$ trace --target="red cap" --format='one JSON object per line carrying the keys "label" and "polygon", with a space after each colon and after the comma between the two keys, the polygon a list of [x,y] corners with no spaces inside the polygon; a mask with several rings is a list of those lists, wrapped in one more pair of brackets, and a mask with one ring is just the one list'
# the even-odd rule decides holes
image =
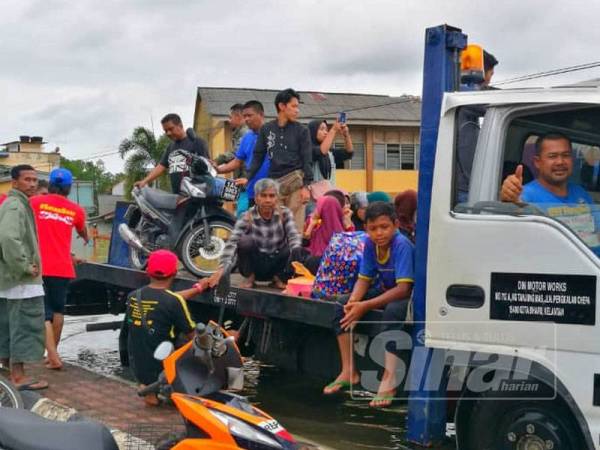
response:
{"label": "red cap", "polygon": [[162,250],[157,250],[151,253],[148,258],[148,262],[146,271],[151,277],[158,278],[167,278],[177,273],[178,260],[177,255],[168,250],[160,249]]}

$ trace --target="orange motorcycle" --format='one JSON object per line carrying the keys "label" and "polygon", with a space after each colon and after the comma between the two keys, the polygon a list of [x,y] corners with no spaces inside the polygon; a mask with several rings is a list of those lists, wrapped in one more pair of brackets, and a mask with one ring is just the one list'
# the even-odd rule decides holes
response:
{"label": "orange motorcycle", "polygon": [[206,325],[198,324],[194,338],[181,348],[174,350],[173,344],[167,341],[160,344],[154,353],[155,359],[162,360],[164,370],[158,381],[148,386],[139,392],[140,397],[151,392],[171,399],[184,419],[186,429],[184,433],[174,438],[169,439],[157,445],[157,450],[207,450],[211,449],[218,450],[299,450],[303,447],[271,416],[250,404],[246,398],[224,390],[240,390],[243,386],[243,363],[241,355],[233,337],[214,322],[210,322]]}

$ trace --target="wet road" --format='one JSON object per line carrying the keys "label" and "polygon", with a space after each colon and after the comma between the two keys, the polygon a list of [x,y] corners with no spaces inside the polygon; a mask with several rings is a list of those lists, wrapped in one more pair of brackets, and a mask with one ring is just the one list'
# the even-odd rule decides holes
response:
{"label": "wet road", "polygon": [[[387,410],[374,410],[368,407],[368,399],[351,399],[348,394],[331,398],[321,395],[322,383],[316,380],[304,378],[300,375],[286,374],[274,367],[262,365],[257,361],[249,360],[245,366],[246,385],[243,395],[278,419],[289,431],[329,448],[342,450],[387,449],[418,449],[404,442],[405,430],[406,405],[401,403]],[[91,322],[101,322],[118,320],[115,316],[95,316],[91,317],[67,317],[60,352],[66,362],[85,367],[99,373],[128,379],[132,379],[128,371],[120,366],[118,351],[118,331],[85,332],[85,324]],[[447,450],[454,449],[450,443],[440,449]]]}

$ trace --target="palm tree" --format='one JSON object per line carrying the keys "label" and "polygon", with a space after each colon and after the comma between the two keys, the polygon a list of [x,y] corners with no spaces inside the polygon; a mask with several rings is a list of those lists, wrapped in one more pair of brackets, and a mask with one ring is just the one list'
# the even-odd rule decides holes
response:
{"label": "palm tree", "polygon": [[[129,198],[134,183],[147,175],[151,169],[159,163],[170,142],[169,138],[163,134],[157,139],[152,131],[143,127],[136,127],[129,138],[124,139],[119,146],[119,151],[121,158],[127,157],[125,164],[126,179],[125,180],[125,188],[126,196]],[[158,180],[158,187],[164,190],[170,191],[170,184],[167,175],[162,175]]]}

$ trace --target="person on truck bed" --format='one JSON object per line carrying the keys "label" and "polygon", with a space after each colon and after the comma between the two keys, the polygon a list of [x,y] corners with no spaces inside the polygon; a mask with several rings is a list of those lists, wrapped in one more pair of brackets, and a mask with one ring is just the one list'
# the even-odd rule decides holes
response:
{"label": "person on truck bed", "polygon": [[[264,106],[258,101],[252,100],[245,103],[242,108],[244,120],[249,130],[242,138],[240,144],[235,153],[235,158],[225,164],[221,164],[217,166],[217,172],[221,174],[225,174],[243,167],[247,169],[251,166],[254,152],[254,148],[258,137],[258,133],[264,124]],[[246,172],[242,178],[236,177],[235,181],[237,185],[245,186],[247,198],[247,204],[242,206],[243,200],[239,198],[236,213],[238,218],[251,207],[255,205],[254,190],[254,186],[257,181],[261,179],[266,178],[270,167],[270,162],[269,158],[265,158],[262,165],[256,174],[253,179],[248,179]]]}
{"label": "person on truck bed", "polygon": [[[149,255],[146,271],[150,278],[150,284],[130,293],[127,298],[126,316],[123,324],[124,330],[127,334],[129,359],[132,371],[137,380],[142,388],[156,381],[162,370],[162,363],[154,359],[153,354],[156,348],[161,342],[169,340],[175,343],[179,335],[183,334],[186,338],[191,339],[195,326],[187,306],[186,300],[204,291],[208,286],[208,279],[201,280],[190,289],[174,293],[170,289],[177,273],[178,259],[175,254],[167,250],[156,250]],[[155,394],[151,393],[144,397],[145,403],[150,406],[157,406],[159,401]]]}
{"label": "person on truck bed", "polygon": [[297,229],[302,229],[305,218],[305,207],[310,199],[309,187],[313,180],[311,140],[308,129],[298,121],[300,95],[294,90],[289,88],[280,92],[276,95],[274,104],[277,112],[277,118],[264,124],[260,131],[254,148],[252,162],[248,172],[248,178],[252,180],[257,174],[267,157],[270,161],[268,176],[278,181],[280,188],[281,203],[292,211]]}
{"label": "person on truck bed", "polygon": [[231,270],[237,257],[238,267],[241,274],[245,279],[239,287],[248,288],[254,287],[256,281],[272,281],[272,286],[279,289],[285,289],[285,280],[288,269],[288,262],[292,259],[298,259],[302,254],[302,244],[301,237],[296,227],[293,214],[290,209],[278,204],[279,186],[277,182],[269,178],[263,178],[254,185],[256,205],[248,210],[236,223],[233,231],[225,246],[220,262],[220,267],[211,278],[210,284],[212,288],[218,284],[223,274]]}
{"label": "person on truck bed", "polygon": [[[473,162],[480,129],[479,122],[480,118],[485,114],[485,111],[477,107],[464,107],[459,110],[458,117],[459,129],[457,145],[456,184],[458,203],[466,203],[468,200],[468,193]],[[473,88],[483,90],[490,89],[490,85],[498,60],[490,53],[484,50],[484,80]]]}
{"label": "person on truck bed", "polygon": [[[342,370],[336,379],[324,388],[323,393],[329,395],[359,383],[359,376],[353,364],[352,351],[352,338],[348,331],[369,311],[375,309],[383,309],[382,321],[391,324],[385,326],[386,331],[400,328],[405,319],[414,279],[413,245],[398,229],[398,223],[394,207],[390,202],[373,202],[367,207],[365,224],[369,238],[366,242],[357,281],[350,296],[340,297],[336,303],[336,311],[333,325],[336,333],[341,358]],[[390,405],[396,393],[397,383],[395,379],[397,356],[386,348],[384,373],[377,394],[369,405],[373,407],[385,407]]]}
{"label": "person on truck bed", "polygon": [[173,193],[179,194],[181,184],[183,177],[189,174],[190,169],[187,156],[181,152],[181,150],[196,154],[209,159],[209,153],[207,145],[203,139],[197,136],[193,140],[187,134],[179,115],[171,113],[164,116],[161,120],[161,124],[164,132],[167,136],[172,141],[163,155],[160,161],[152,171],[143,179],[135,183],[135,186],[142,188],[150,183],[168,170]]}
{"label": "person on truck bed", "polygon": [[507,177],[502,184],[500,195],[501,201],[517,203],[532,203],[542,208],[549,216],[557,219],[569,226],[598,254],[600,250],[600,244],[596,231],[599,218],[588,205],[593,205],[593,200],[587,191],[581,186],[569,181],[573,171],[573,154],[571,140],[567,137],[558,133],[549,133],[538,138],[535,145],[535,154],[533,162],[538,172],[537,179],[523,185],[523,165],[517,166],[515,172]]}

